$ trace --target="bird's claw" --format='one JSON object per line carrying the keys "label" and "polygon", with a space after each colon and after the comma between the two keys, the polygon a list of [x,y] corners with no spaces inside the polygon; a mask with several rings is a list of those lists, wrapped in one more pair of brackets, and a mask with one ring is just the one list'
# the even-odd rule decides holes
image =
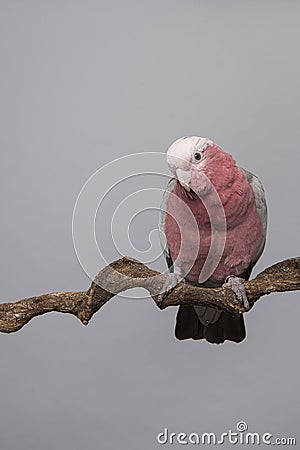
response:
{"label": "bird's claw", "polygon": [[244,284],[244,280],[245,279],[231,275],[227,277],[223,286],[231,286],[238,300],[243,306],[245,310],[249,310],[250,305],[247,296]]}
{"label": "bird's claw", "polygon": [[159,307],[163,301],[166,297],[175,287],[181,280],[182,278],[181,276],[175,273],[169,272],[166,276],[162,289],[159,295],[158,294],[157,303]]}

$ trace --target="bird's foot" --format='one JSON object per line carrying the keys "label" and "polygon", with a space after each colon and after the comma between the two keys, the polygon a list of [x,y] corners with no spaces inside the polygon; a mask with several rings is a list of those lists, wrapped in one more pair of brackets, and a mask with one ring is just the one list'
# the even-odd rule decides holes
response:
{"label": "bird's foot", "polygon": [[231,286],[238,300],[243,306],[245,310],[249,310],[249,303],[246,292],[244,284],[244,279],[233,275],[229,275],[225,280],[225,282],[222,286]]}
{"label": "bird's foot", "polygon": [[182,277],[179,274],[171,272],[166,273],[166,278],[161,291],[159,295],[158,296],[157,303],[159,307],[167,295],[171,292],[180,281],[182,281]]}

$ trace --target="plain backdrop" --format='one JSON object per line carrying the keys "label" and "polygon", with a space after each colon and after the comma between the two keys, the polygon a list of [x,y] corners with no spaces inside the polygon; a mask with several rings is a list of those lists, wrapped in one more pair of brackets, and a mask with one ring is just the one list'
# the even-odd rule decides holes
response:
{"label": "plain backdrop", "polygon": [[[91,281],[77,260],[72,241],[71,222],[76,198],[85,181],[100,167],[116,158],[138,152],[164,152],[173,141],[183,135],[208,136],[233,155],[240,165],[257,174],[263,181],[268,196],[269,226],[267,247],[253,274],[276,262],[299,254],[299,216],[300,4],[296,1],[173,0],[159,1],[16,1],[0,0],[0,27],[1,219],[0,223],[1,301],[5,302],[53,291],[85,290]],[[175,308],[159,311],[149,299],[114,299],[99,312],[87,328],[72,316],[53,313],[36,318],[16,334],[1,335],[0,408],[0,448],[5,450],[159,449],[155,436],[166,427],[172,432],[224,432],[235,429],[238,420],[247,421],[249,431],[269,432],[276,436],[298,436],[299,441],[299,319],[300,309],[299,292],[266,296],[246,315],[247,339],[241,344],[211,345],[205,342],[177,341],[173,335]],[[117,257],[108,245],[110,216],[123,197],[141,186],[164,185],[166,181],[144,176],[114,192],[100,215],[99,231],[109,262]],[[158,216],[148,211],[139,215],[132,233],[136,245],[142,247]],[[164,266],[162,259],[155,264],[162,271]],[[169,448],[183,448],[178,443]]]}

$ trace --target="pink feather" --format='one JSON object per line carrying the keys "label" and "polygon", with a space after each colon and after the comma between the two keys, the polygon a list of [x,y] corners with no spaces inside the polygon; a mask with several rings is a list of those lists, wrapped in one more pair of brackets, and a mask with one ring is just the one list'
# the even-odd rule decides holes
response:
{"label": "pink feather", "polygon": [[[200,163],[193,166],[191,174],[191,186],[194,192],[203,189],[204,183],[203,173],[214,186],[221,200],[225,213],[227,229],[225,247],[221,259],[210,280],[217,283],[222,283],[228,275],[240,275],[251,265],[261,241],[263,232],[261,220],[257,213],[254,193],[245,176],[243,170],[237,167],[233,158],[222,150],[217,145],[212,143],[203,152],[203,159]],[[186,278],[197,281],[208,254],[211,241],[211,227],[209,217],[205,207],[201,200],[196,195],[189,195],[181,185],[177,182],[172,191],[174,195],[170,195],[167,204],[167,213],[165,227],[165,233],[172,260],[176,260],[180,252],[180,265],[183,270],[191,263],[190,258],[191,248],[195,245],[193,237],[194,232],[189,215],[179,202],[176,197],[189,206],[196,220],[200,235],[200,244],[197,257]],[[185,168],[193,163],[187,160],[187,153],[183,155]],[[184,235],[182,239],[177,221]],[[214,208],[216,217],[219,209]],[[185,247],[180,250],[182,241]],[[175,172],[175,166],[170,168]],[[172,217],[176,217],[176,222]]]}

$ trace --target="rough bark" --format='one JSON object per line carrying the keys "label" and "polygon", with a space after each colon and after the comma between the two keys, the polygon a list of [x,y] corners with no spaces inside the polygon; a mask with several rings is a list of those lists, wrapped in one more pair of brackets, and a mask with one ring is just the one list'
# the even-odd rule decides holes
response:
{"label": "rough bark", "polygon": [[[109,265],[99,272],[88,291],[76,292],[55,292],[25,299],[14,302],[0,304],[0,331],[4,333],[11,333],[19,330],[34,317],[53,311],[71,314],[80,319],[83,324],[87,325],[94,314],[113,297],[120,292],[136,287],[142,287],[146,289],[159,308],[163,309],[170,306],[185,305],[208,305],[235,314],[241,314],[245,312],[235,295],[231,287],[213,288],[203,288],[179,283],[173,291],[167,295],[162,304],[159,304],[157,295],[162,288],[166,276],[161,274],[130,258],[124,257]],[[298,257],[276,263],[259,274],[255,279],[244,282],[251,309],[258,299],[273,292],[280,292],[300,290],[300,258]],[[104,285],[111,286],[111,291],[100,286]]]}

